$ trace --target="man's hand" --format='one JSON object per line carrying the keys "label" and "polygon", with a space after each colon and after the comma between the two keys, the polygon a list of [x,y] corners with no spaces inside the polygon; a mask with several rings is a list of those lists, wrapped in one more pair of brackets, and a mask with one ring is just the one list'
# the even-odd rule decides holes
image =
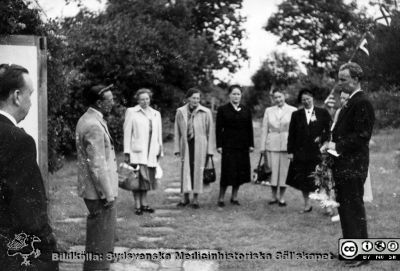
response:
{"label": "man's hand", "polygon": [[330,94],[326,99],[324,102],[324,103],[328,108],[332,108],[334,107],[336,102],[335,98],[333,94]]}
{"label": "man's hand", "polygon": [[290,153],[288,154],[288,158],[290,161],[294,161],[293,160],[294,155]]}
{"label": "man's hand", "polygon": [[217,152],[221,154],[222,154],[222,147],[218,147],[220,148],[217,148]]}
{"label": "man's hand", "polygon": [[103,205],[105,209],[111,208],[114,204],[115,200],[105,200],[105,201]]}
{"label": "man's hand", "polygon": [[328,148],[328,142],[324,142],[320,149],[321,154],[322,153],[326,153],[326,152]]}
{"label": "man's hand", "polygon": [[250,153],[254,151],[254,147],[249,147],[249,151]]}
{"label": "man's hand", "polygon": [[328,145],[328,149],[335,150],[336,152],[336,143],[332,142],[329,142]]}
{"label": "man's hand", "polygon": [[130,164],[130,154],[126,153],[125,153],[124,157],[124,161],[126,164]]}

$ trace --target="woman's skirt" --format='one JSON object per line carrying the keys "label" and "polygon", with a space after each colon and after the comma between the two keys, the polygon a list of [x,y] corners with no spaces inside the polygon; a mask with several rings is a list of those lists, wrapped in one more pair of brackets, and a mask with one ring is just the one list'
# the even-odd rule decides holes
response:
{"label": "woman's skirt", "polygon": [[139,178],[139,189],[137,190],[132,190],[135,192],[145,191],[154,190],[157,188],[157,182],[155,177],[156,169],[155,167],[149,167],[145,165],[140,165]]}
{"label": "woman's skirt", "polygon": [[288,175],[287,179],[286,184],[294,188],[304,192],[313,192],[317,189],[314,178],[312,174],[315,170],[316,166],[320,161],[312,161],[304,162],[294,161],[290,163]]}
{"label": "woman's skirt", "polygon": [[227,186],[239,186],[242,184],[250,182],[251,178],[251,172],[249,150],[247,149],[234,149],[224,148],[222,153],[221,170],[221,175],[220,186],[226,187]]}
{"label": "woman's skirt", "polygon": [[286,186],[286,179],[288,174],[288,170],[290,162],[288,158],[288,156],[287,152],[283,152],[267,151],[267,164],[270,168],[272,172],[271,177],[271,186],[287,187]]}

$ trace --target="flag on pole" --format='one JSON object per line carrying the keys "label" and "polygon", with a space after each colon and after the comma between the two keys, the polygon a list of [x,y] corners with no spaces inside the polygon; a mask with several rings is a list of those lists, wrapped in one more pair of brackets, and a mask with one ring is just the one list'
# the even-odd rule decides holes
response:
{"label": "flag on pole", "polygon": [[365,54],[369,56],[369,51],[366,46],[367,46],[368,43],[366,38],[364,38],[361,42],[358,48],[364,52]]}
{"label": "flag on pole", "polygon": [[382,16],[375,19],[374,21],[378,23],[382,24],[386,26],[390,26],[391,22],[391,15],[389,11],[388,11],[386,7],[381,5],[380,7],[380,11],[382,15]]}

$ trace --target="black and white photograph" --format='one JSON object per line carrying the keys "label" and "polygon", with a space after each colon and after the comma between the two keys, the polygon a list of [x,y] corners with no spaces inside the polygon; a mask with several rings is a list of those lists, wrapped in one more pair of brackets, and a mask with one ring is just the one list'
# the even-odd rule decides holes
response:
{"label": "black and white photograph", "polygon": [[398,270],[400,257],[400,184],[400,0],[10,0],[0,0],[0,271],[200,271],[260,270]]}

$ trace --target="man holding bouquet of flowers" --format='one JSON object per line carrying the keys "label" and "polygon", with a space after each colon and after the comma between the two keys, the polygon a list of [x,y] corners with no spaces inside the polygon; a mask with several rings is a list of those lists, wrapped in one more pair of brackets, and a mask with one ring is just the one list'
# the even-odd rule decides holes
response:
{"label": "man holding bouquet of flowers", "polygon": [[[321,150],[336,153],[332,169],[336,192],[336,199],[340,205],[338,209],[340,216],[343,238],[368,238],[366,216],[363,198],[364,190],[364,183],[367,177],[369,161],[369,142],[371,138],[375,117],[374,110],[364,91],[362,91],[360,82],[363,76],[363,70],[357,63],[349,62],[340,67],[338,75],[339,82],[338,83],[342,90],[350,94],[347,104],[342,108],[332,133],[332,141],[325,143]],[[353,266],[358,266],[367,262],[348,262]]]}

